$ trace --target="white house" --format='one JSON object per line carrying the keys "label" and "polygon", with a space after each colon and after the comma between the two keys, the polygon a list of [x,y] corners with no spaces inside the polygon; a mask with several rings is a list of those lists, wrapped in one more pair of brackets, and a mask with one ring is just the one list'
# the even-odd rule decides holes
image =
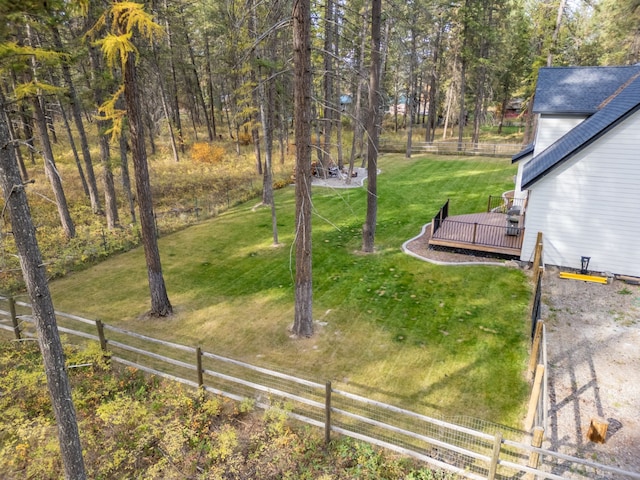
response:
{"label": "white house", "polygon": [[590,257],[588,270],[640,276],[640,65],[621,67],[578,67],[544,68],[540,70],[536,89],[533,111],[537,116],[537,129],[534,143],[513,158],[519,162],[515,196],[528,196],[525,220],[526,227],[521,259],[526,261],[532,259],[537,231],[544,234],[544,259],[547,264],[580,269],[582,257]]}

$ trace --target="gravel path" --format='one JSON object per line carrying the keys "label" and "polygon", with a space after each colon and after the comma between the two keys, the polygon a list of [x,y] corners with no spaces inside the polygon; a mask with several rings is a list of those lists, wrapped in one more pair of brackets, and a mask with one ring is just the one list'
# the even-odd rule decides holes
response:
{"label": "gravel path", "polygon": [[[558,278],[558,268],[547,268],[543,281],[543,319],[547,322],[549,371],[550,407],[548,442],[545,446],[549,448],[634,472],[640,472],[640,287],[615,280],[606,285]],[[607,438],[604,444],[592,443],[586,437],[591,418],[601,418],[609,421]]]}

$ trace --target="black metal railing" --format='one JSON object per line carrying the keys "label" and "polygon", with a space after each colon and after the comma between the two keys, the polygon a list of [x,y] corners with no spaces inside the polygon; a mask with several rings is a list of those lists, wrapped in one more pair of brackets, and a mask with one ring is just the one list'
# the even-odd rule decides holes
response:
{"label": "black metal railing", "polygon": [[444,220],[448,217],[449,207],[449,198],[445,203],[440,209],[438,213],[433,217],[431,227],[431,232],[433,238],[435,232],[437,232]]}
{"label": "black metal railing", "polygon": [[444,240],[448,240],[471,245],[481,245],[504,248],[521,249],[524,235],[524,227],[506,225],[502,226],[484,224],[459,221],[448,219],[442,221],[436,232],[432,233],[432,238]]}

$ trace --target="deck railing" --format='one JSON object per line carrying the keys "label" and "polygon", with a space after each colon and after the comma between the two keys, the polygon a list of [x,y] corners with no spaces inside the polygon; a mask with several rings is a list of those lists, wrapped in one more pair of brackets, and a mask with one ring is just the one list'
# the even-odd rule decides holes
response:
{"label": "deck railing", "polygon": [[449,206],[449,198],[445,203],[440,209],[438,213],[433,217],[431,225],[431,234],[433,238],[435,232],[439,229],[443,222],[448,216]]}
{"label": "deck railing", "polygon": [[472,223],[447,219],[442,221],[437,230],[432,233],[432,238],[437,239],[449,240],[472,245],[482,245],[505,248],[521,249],[524,235],[524,227],[487,225],[488,224]]}

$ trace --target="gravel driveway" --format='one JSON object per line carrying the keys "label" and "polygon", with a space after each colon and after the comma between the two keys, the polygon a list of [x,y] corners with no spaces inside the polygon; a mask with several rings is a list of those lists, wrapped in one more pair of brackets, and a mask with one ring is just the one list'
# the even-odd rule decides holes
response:
{"label": "gravel driveway", "polygon": [[[633,472],[640,472],[640,287],[615,280],[606,285],[558,278],[559,269],[551,267],[546,270],[543,282],[543,319],[547,324],[549,373],[550,410],[547,448],[578,456]],[[607,438],[604,444],[591,443],[586,436],[590,422],[595,416],[609,421]]]}

